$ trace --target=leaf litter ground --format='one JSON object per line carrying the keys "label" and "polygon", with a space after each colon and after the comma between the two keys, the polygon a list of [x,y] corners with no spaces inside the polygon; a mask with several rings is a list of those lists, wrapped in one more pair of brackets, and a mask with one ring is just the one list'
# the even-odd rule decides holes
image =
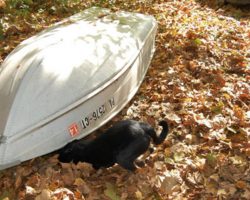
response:
{"label": "leaf litter ground", "polygon": [[42,1],[38,3],[31,1],[23,1],[23,5],[15,5],[15,8],[4,1],[0,1],[1,26],[0,62],[22,41],[63,18],[93,5],[154,15],[158,22],[158,32],[156,40],[156,52],[149,70],[145,79],[137,94],[127,107],[107,125],[100,130],[103,131],[113,123],[118,120],[129,118],[146,121],[156,126],[158,121],[162,119],[167,119],[171,127],[170,133],[166,141],[155,149],[153,153],[145,158],[146,165],[133,173],[124,170],[118,166],[96,171],[88,164],[84,163],[72,164],[59,163],[55,155],[50,155],[37,158],[12,168],[0,171],[0,199],[34,199],[39,200],[56,199],[84,199],[88,200],[107,199],[116,200],[135,199],[139,200],[146,199],[164,200],[171,199],[250,199],[250,108],[250,16],[249,7],[238,8],[227,5],[220,5],[213,1],[184,0],[132,1],[123,1],[115,0],[98,3],[91,1],[75,1],[71,3],[67,1]]}

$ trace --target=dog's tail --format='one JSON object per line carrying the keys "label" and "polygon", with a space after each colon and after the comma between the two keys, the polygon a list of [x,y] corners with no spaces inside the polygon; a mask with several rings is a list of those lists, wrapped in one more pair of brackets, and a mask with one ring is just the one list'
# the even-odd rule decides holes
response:
{"label": "dog's tail", "polygon": [[152,138],[154,143],[155,144],[157,145],[162,143],[165,139],[167,135],[169,130],[168,125],[166,121],[161,121],[160,120],[159,125],[163,127],[162,131],[158,137],[155,131],[149,133],[149,134]]}

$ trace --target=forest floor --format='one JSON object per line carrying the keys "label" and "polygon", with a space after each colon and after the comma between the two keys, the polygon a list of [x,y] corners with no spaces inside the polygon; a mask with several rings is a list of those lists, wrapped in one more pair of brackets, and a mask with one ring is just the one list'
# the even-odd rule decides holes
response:
{"label": "forest floor", "polygon": [[142,13],[153,15],[158,22],[158,31],[156,39],[156,51],[150,67],[144,81],[135,97],[121,112],[104,127],[98,131],[103,131],[117,120],[129,118],[148,122],[155,126],[159,120],[166,119],[170,125],[170,132],[165,142],[157,147],[155,151],[146,159],[146,166],[140,168],[134,173],[126,171],[117,165],[107,169],[94,170],[89,164],[81,163],[76,165],[59,163],[55,155],[48,155],[25,162],[15,167],[0,171],[0,200],[25,199],[47,200],[52,199],[75,199],[98,200],[102,199],[121,200],[160,200],[177,199],[181,200],[190,199],[250,199],[250,82],[250,7],[239,8],[228,5],[220,5],[213,1],[191,0],[125,1],[117,0],[87,1],[74,0],[76,1],[58,0],[52,1],[12,0],[6,1],[0,0],[0,63],[23,40],[59,21],[66,17],[92,6],[97,6]]}

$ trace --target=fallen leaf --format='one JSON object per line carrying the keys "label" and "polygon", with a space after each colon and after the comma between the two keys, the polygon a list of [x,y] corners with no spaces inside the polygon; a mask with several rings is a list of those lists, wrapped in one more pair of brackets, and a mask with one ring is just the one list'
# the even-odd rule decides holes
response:
{"label": "fallen leaf", "polygon": [[155,178],[157,178],[157,184],[156,186],[162,190],[165,194],[172,194],[175,190],[177,186],[180,186],[180,184],[182,181],[182,180],[178,171],[176,170],[172,170],[168,172],[167,171],[163,174],[165,175],[159,175]]}
{"label": "fallen leaf", "polygon": [[26,184],[29,186],[34,187],[34,188],[39,186],[40,182],[40,176],[37,174],[36,174],[32,175],[32,176],[28,178],[28,180]]}
{"label": "fallen leaf", "polygon": [[60,188],[56,189],[51,195],[53,197],[51,198],[56,197],[56,199],[61,199],[65,200],[63,199],[67,200],[65,199],[73,200],[74,198],[74,193],[70,190],[66,188]]}
{"label": "fallen leaf", "polygon": [[36,196],[35,200],[50,200],[51,198],[51,191],[46,189],[42,190],[42,192],[37,196]]}
{"label": "fallen leaf", "polygon": [[245,189],[247,187],[247,183],[244,181],[237,181],[235,185],[236,185],[237,188],[241,189]]}
{"label": "fallen leaf", "polygon": [[206,157],[206,163],[212,167],[215,167],[217,163],[217,160],[216,155],[212,154],[208,154]]}
{"label": "fallen leaf", "polygon": [[176,124],[177,124],[181,123],[181,119],[177,114],[173,113],[169,113],[165,115],[167,116],[166,117],[168,121],[173,122]]}
{"label": "fallen leaf", "polygon": [[74,178],[73,174],[71,173],[65,173],[62,175],[62,179],[64,183],[64,184],[68,186],[73,184],[75,179]]}
{"label": "fallen leaf", "polygon": [[244,192],[245,193],[241,196],[244,197],[242,198],[249,199],[250,195],[250,190],[248,189],[247,188]]}
{"label": "fallen leaf", "polygon": [[5,0],[0,0],[0,9],[3,8],[7,7],[6,6]]}
{"label": "fallen leaf", "polygon": [[120,197],[118,196],[117,191],[114,185],[112,184],[107,182],[106,184],[106,188],[104,192],[104,194],[112,200],[120,200]]}
{"label": "fallen leaf", "polygon": [[136,199],[141,200],[143,199],[143,195],[142,194],[138,189],[135,193]]}
{"label": "fallen leaf", "polygon": [[175,162],[181,162],[185,157],[185,153],[183,152],[175,152],[173,156]]}
{"label": "fallen leaf", "polygon": [[35,189],[33,187],[27,186],[26,187],[26,194],[33,195],[37,193]]}
{"label": "fallen leaf", "polygon": [[20,175],[16,177],[15,185],[15,189],[17,189],[21,186],[22,182],[22,179]]}
{"label": "fallen leaf", "polygon": [[211,107],[211,111],[215,113],[215,114],[219,114],[223,112],[222,111],[224,107],[224,103],[221,101],[220,100],[217,104]]}

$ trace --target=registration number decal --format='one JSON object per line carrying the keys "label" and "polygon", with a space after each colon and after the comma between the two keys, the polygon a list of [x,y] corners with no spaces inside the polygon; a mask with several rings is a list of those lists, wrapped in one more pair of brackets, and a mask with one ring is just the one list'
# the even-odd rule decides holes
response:
{"label": "registration number decal", "polygon": [[81,131],[87,128],[94,123],[100,119],[111,110],[114,108],[115,104],[115,102],[114,97],[113,97],[109,99],[101,105],[96,108],[91,112],[85,116],[83,116],[78,123],[74,122],[68,127],[68,131],[71,137],[75,137],[80,134]]}
{"label": "registration number decal", "polygon": [[88,127],[93,123],[101,118],[110,110],[115,106],[115,102],[113,97],[103,104],[99,106],[90,113],[82,118],[80,122],[82,129],[86,129]]}
{"label": "registration number decal", "polygon": [[91,123],[92,121],[96,121],[104,115],[106,111],[106,108],[104,104],[100,106],[94,111],[87,116],[85,117],[81,120],[81,124],[83,129],[87,128]]}

